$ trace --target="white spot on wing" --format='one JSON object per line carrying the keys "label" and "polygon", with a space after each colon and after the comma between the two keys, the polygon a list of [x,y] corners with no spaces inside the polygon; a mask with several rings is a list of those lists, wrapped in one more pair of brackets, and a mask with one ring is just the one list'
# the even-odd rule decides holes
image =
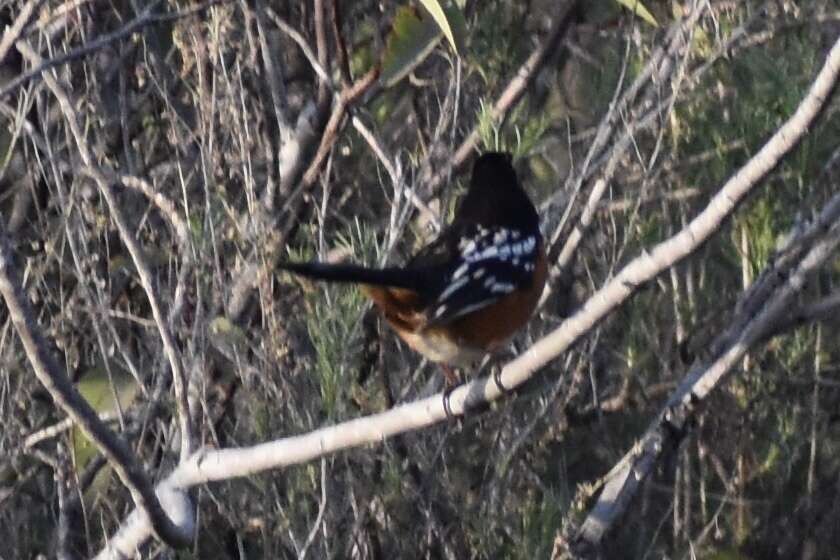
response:
{"label": "white spot on wing", "polygon": [[514,285],[510,283],[502,282],[498,283],[494,283],[490,288],[491,293],[508,293],[514,290]]}
{"label": "white spot on wing", "polygon": [[491,246],[480,253],[480,258],[485,259],[497,256],[499,252],[499,248],[496,246]]}
{"label": "white spot on wing", "polygon": [[469,255],[476,251],[477,247],[476,240],[472,239],[464,238],[459,241],[459,248],[461,251],[462,255]]}
{"label": "white spot on wing", "polygon": [[501,261],[507,261],[512,257],[531,255],[536,247],[536,237],[532,235],[517,242],[508,242],[511,240],[521,238],[522,232],[512,231],[505,228],[495,230],[491,239],[490,231],[479,228],[480,235],[473,239],[462,239],[459,243],[462,257],[469,263],[475,263],[480,261],[497,259]]}
{"label": "white spot on wing", "polygon": [[530,236],[523,241],[523,250],[529,253],[534,250],[536,244],[536,240],[534,236]]}
{"label": "white spot on wing", "polygon": [[471,263],[465,262],[457,269],[456,270],[453,275],[453,280],[456,280],[467,273],[469,269],[469,264]]}
{"label": "white spot on wing", "polygon": [[472,304],[459,309],[455,317],[459,317],[467,314],[473,311],[481,308],[485,306],[489,303],[495,300],[495,298],[488,298]]}
{"label": "white spot on wing", "polygon": [[449,286],[442,292],[438,298],[438,301],[443,301],[447,299],[450,295],[464,286],[468,282],[468,277],[464,276],[447,285]]}

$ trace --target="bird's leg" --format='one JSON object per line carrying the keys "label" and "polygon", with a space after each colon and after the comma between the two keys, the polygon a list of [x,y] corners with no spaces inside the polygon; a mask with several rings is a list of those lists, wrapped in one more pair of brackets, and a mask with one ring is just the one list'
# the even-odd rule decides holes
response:
{"label": "bird's leg", "polygon": [[446,364],[441,363],[440,366],[445,377],[447,388],[452,388],[456,387],[460,384],[458,376],[453,368]]}
{"label": "bird's leg", "polygon": [[[506,396],[510,395],[511,390],[504,385],[501,378],[503,361],[492,358],[492,354],[488,354],[482,364],[482,368],[489,364],[489,366],[493,372],[493,380],[501,393]],[[514,357],[520,354],[520,353],[515,343],[511,343],[510,346],[513,350],[512,356]],[[497,346],[490,349],[493,352],[503,349]]]}
{"label": "bird's leg", "polygon": [[494,369],[493,378],[494,381],[501,393],[508,396],[511,392],[503,383],[501,378],[502,368],[497,365]]}
{"label": "bird's leg", "polygon": [[454,415],[451,410],[450,399],[451,394],[460,383],[457,375],[451,367],[444,363],[440,364],[442,372],[444,373],[446,387],[443,394],[443,407],[448,420],[455,416]]}

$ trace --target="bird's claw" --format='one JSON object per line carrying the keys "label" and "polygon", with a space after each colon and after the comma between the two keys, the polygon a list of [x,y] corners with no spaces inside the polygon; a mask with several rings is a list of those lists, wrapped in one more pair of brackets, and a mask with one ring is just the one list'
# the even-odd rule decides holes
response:
{"label": "bird's claw", "polygon": [[501,378],[502,368],[495,368],[493,375],[493,379],[498,388],[502,394],[507,395],[511,394],[511,390],[504,385]]}

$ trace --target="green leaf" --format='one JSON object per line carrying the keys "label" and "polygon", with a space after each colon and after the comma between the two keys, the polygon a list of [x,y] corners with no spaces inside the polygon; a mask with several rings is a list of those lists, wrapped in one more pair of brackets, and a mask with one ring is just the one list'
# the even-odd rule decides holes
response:
{"label": "green leaf", "polygon": [[426,58],[432,51],[441,37],[440,29],[431,17],[426,16],[418,10],[405,6],[399,8],[395,16],[392,29],[387,41],[380,81],[386,87],[391,87],[402,79]]}
{"label": "green leaf", "polygon": [[[114,390],[111,389],[111,385],[104,366],[99,366],[83,374],[82,379],[77,385],[78,391],[93,408],[99,414],[116,411],[116,398],[123,409],[131,405],[137,394],[139,388],[133,378],[125,373],[112,370],[114,381]],[[81,470],[98,450],[88,439],[78,427],[74,426],[72,434],[72,446],[76,467]]]}
{"label": "green leaf", "polygon": [[615,0],[620,4],[627,8],[636,15],[649,23],[654,27],[658,27],[657,21],[640,0]]}
{"label": "green leaf", "polygon": [[231,360],[235,360],[236,355],[246,351],[248,343],[248,338],[245,332],[238,326],[233,323],[227,318],[223,316],[218,316],[210,321],[208,333],[210,340],[214,347]]}
{"label": "green leaf", "polygon": [[465,29],[461,12],[454,6],[448,6],[446,11],[438,0],[420,0],[422,4],[431,15],[457,55],[461,56],[462,47],[464,43]]}
{"label": "green leaf", "polygon": [[444,6],[436,0],[421,0],[428,11],[408,6],[399,7],[395,16],[391,31],[388,36],[382,64],[380,83],[385,87],[391,87],[402,79],[428,57],[444,34],[457,54],[462,53],[465,49],[466,26],[462,13],[455,4],[448,3]]}

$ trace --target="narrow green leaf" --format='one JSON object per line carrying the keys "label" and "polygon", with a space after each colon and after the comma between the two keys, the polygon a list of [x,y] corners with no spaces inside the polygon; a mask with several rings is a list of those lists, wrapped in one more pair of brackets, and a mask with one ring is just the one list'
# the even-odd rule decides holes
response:
{"label": "narrow green leaf", "polygon": [[454,11],[460,15],[460,10],[453,8],[449,9],[450,14],[448,14],[437,0],[420,0],[422,4],[431,15],[457,55],[460,56],[459,45],[462,41],[456,40],[456,36],[453,32],[453,28],[450,24],[450,19],[449,15]]}
{"label": "narrow green leaf", "polygon": [[[81,381],[77,385],[78,391],[98,414],[115,411],[116,405],[115,393],[120,405],[124,409],[129,406],[137,396],[139,389],[134,379],[128,374],[117,371],[113,371],[115,392],[112,388],[105,367],[101,365],[83,374]],[[78,468],[83,468],[96,452],[96,447],[87,438],[78,427],[74,426],[72,434],[74,459]]]}
{"label": "narrow green leaf", "polygon": [[385,51],[383,55],[380,82],[385,87],[392,87],[427,58],[442,36],[445,36],[459,57],[466,51],[466,24],[458,4],[450,0],[443,3],[437,0],[422,0],[425,10],[410,6],[400,7],[396,12],[391,31],[388,36]]}
{"label": "narrow green leaf", "polygon": [[424,60],[431,53],[441,36],[440,28],[428,14],[407,6],[400,7],[395,16],[391,32],[388,37],[384,55],[380,82],[386,87],[391,87],[403,78]]}
{"label": "narrow green leaf", "polygon": [[658,27],[658,23],[651,13],[640,0],[615,0],[620,4],[627,8],[636,15],[649,23],[655,27]]}
{"label": "narrow green leaf", "polygon": [[453,35],[455,46],[454,48],[457,56],[461,57],[465,56],[467,49],[466,43],[468,34],[467,31],[466,21],[463,15],[462,9],[464,4],[463,0],[449,0],[444,6],[444,11],[446,15]]}

